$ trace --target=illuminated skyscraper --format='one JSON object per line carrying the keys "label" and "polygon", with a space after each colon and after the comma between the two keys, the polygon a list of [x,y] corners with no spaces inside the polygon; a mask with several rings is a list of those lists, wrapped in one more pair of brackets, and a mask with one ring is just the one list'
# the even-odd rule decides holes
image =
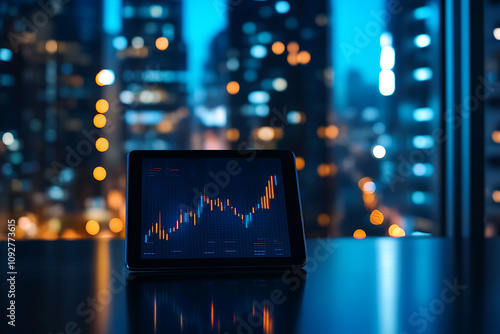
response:
{"label": "illuminated skyscraper", "polygon": [[[228,12],[229,18],[229,48],[227,52],[226,67],[230,75],[227,90],[230,95],[229,106],[229,127],[239,130],[239,140],[233,142],[232,148],[253,147],[269,149],[284,149],[293,148],[294,152],[299,158],[299,174],[303,203],[308,233],[321,232],[315,218],[321,214],[331,215],[333,210],[331,189],[333,177],[337,167],[330,162],[330,153],[324,140],[318,137],[317,129],[327,123],[327,113],[330,108],[327,91],[330,82],[328,58],[325,48],[328,22],[326,17],[327,3],[304,1],[277,1],[268,3],[254,2],[243,2]],[[328,225],[330,221],[329,217],[322,225]]]}
{"label": "illuminated skyscraper", "polygon": [[[41,236],[59,232],[61,223],[72,222],[65,227],[74,227],[76,213],[83,209],[85,199],[93,195],[98,189],[87,182],[97,158],[92,155],[94,143],[86,135],[92,123],[93,97],[97,92],[93,78],[100,57],[99,42],[99,12],[95,16],[95,8],[100,8],[97,1],[73,1],[64,5],[42,6],[35,1],[4,3],[0,6],[2,13],[1,35],[6,37],[0,51],[0,66],[4,66],[1,76],[3,94],[2,109],[11,114],[2,124],[1,132],[12,134],[13,140],[4,153],[5,162],[2,173],[7,181],[9,209],[17,215],[27,214],[35,223],[42,224],[48,219],[52,219],[51,227],[39,232]],[[42,15],[47,21],[37,21]],[[25,233],[36,233],[35,228]],[[4,138],[10,142],[9,134]]]}
{"label": "illuminated skyscraper", "polygon": [[151,3],[145,4],[141,1],[125,1],[123,5],[123,34],[114,38],[112,42],[118,53],[121,68],[119,78],[120,91],[119,96],[120,102],[128,107],[124,112],[125,128],[124,133],[125,151],[136,149],[184,149],[190,147],[189,128],[187,118],[190,112],[187,106],[187,99],[186,48],[182,38],[182,1],[174,1]]}

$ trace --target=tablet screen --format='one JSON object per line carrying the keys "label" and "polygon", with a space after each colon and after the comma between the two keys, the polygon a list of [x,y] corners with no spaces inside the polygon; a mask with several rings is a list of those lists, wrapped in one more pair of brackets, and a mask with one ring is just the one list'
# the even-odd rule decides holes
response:
{"label": "tablet screen", "polygon": [[291,257],[281,162],[280,158],[256,158],[249,162],[244,158],[144,158],[142,162],[141,259],[231,258]]}

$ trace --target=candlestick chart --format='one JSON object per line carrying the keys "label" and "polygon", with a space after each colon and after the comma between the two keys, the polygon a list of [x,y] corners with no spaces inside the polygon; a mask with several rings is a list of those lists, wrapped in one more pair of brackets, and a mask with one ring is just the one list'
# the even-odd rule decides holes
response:
{"label": "candlestick chart", "polygon": [[240,166],[240,172],[236,175],[231,175],[226,171],[224,161],[208,161],[204,159],[173,159],[167,160],[151,159],[143,164],[143,192],[150,195],[143,197],[142,210],[142,258],[188,258],[211,257],[217,258],[236,257],[279,257],[290,256],[290,249],[283,187],[279,161],[264,161]]}

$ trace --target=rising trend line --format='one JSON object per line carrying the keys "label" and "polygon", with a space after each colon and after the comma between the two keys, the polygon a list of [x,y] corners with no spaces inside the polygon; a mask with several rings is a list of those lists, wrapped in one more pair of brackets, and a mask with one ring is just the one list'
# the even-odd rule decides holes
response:
{"label": "rising trend line", "polygon": [[181,229],[184,225],[192,223],[194,227],[199,223],[200,215],[205,211],[205,206],[209,207],[210,211],[218,211],[222,212],[227,211],[231,212],[242,221],[241,222],[247,229],[253,220],[253,216],[257,211],[270,209],[271,205],[271,200],[275,198],[275,192],[274,188],[277,184],[277,180],[276,175],[271,175],[267,182],[263,195],[259,199],[249,212],[245,213],[240,212],[235,206],[232,206],[229,199],[218,198],[210,198],[205,195],[205,189],[200,196],[197,209],[193,211],[189,210],[184,211],[180,208],[178,218],[175,223],[175,227],[168,227],[162,226],[161,217],[161,211],[158,212],[158,222],[151,224],[151,227],[145,235],[145,242],[147,242],[154,238],[167,241],[169,240],[169,235]]}

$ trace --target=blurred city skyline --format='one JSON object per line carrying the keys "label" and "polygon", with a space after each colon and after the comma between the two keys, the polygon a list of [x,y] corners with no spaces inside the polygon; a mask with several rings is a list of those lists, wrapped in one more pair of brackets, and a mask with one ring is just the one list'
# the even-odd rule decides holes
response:
{"label": "blurred city skyline", "polygon": [[359,3],[336,1],[183,1],[95,0],[49,1],[15,0],[0,3],[0,104],[4,112],[0,129],[1,195],[0,208],[2,219],[18,218],[20,238],[124,237],[126,153],[136,149],[290,149],[296,154],[307,236],[437,236],[445,233],[441,221],[441,151],[433,131],[441,126],[440,1],[416,1],[396,7],[385,1]]}

